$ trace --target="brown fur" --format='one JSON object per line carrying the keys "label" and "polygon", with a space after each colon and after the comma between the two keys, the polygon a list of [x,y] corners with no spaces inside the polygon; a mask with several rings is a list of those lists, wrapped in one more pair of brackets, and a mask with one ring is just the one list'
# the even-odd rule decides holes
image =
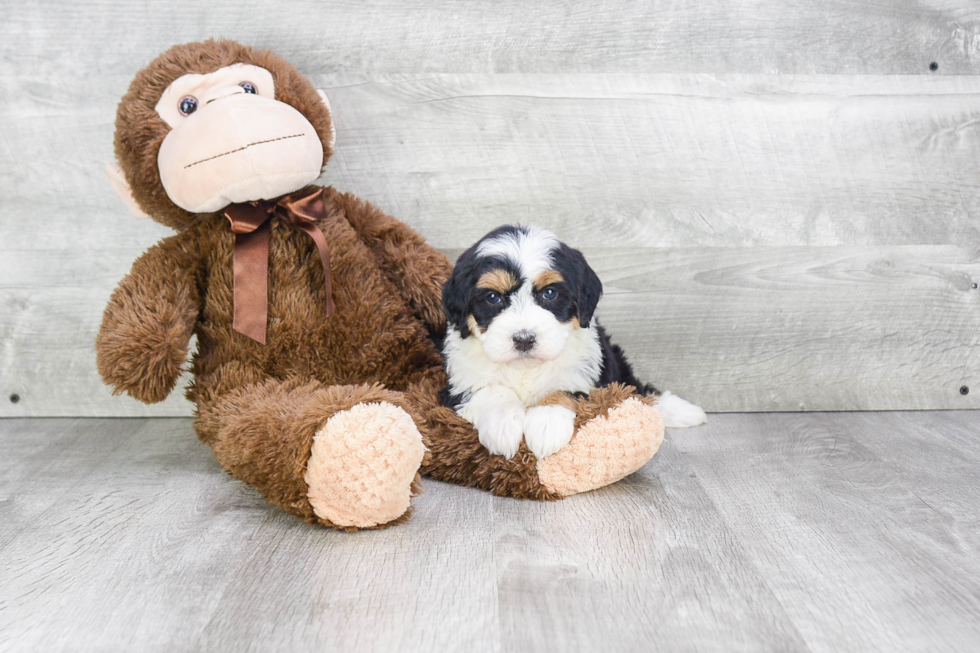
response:
{"label": "brown fur", "polygon": [[493,290],[502,294],[508,292],[518,285],[518,281],[514,275],[507,271],[499,269],[494,269],[483,274],[477,282],[476,286],[477,288]]}
{"label": "brown fur", "polygon": [[155,220],[175,229],[182,229],[198,223],[200,215],[187,212],[173,204],[163,189],[157,164],[157,153],[170,128],[155,110],[156,104],[165,89],[177,78],[190,73],[205,74],[235,63],[253,64],[265,68],[272,74],[277,99],[291,105],[305,115],[317,129],[323,146],[325,165],[332,153],[330,145],[333,128],[329,112],[312,86],[292,65],[270,51],[255,50],[230,40],[211,40],[201,43],[174,46],[159,56],[135,77],[117,110],[114,151],[133,193],[134,198],[143,210]]}
{"label": "brown fur", "polygon": [[[221,214],[191,214],[175,206],[163,191],[156,165],[156,153],[169,128],[153,111],[159,95],[175,78],[190,72],[206,73],[236,62],[257,64],[272,71],[278,99],[297,107],[316,127],[324,143],[324,162],[329,156],[330,117],[313,88],[293,67],[272,53],[256,51],[225,40],[173,47],[137,75],[117,112],[116,153],[137,201],[154,219],[179,231],[140,257],[110,299],[96,344],[98,368],[106,382],[146,403],[164,400],[177,382],[192,333],[198,338],[191,366],[194,378],[186,396],[197,405],[196,432],[230,473],[257,488],[272,503],[307,521],[332,525],[315,515],[308,499],[304,476],[314,435],[331,416],[360,402],[387,401],[406,410],[414,419],[428,449],[420,471],[433,477],[510,496],[548,500],[558,498],[538,480],[535,459],[524,446],[512,461],[487,454],[471,425],[440,404],[436,393],[446,382],[442,359],[427,335],[446,327],[439,296],[451,269],[449,261],[408,227],[364,201],[328,187],[324,195],[328,215],[318,223],[330,247],[335,313],[326,319],[322,272],[315,245],[305,233],[275,219],[270,223],[268,344],[263,346],[233,330],[233,235]],[[601,414],[630,393],[623,389],[606,387],[575,403],[581,419]],[[390,523],[406,520],[409,512]]]}
{"label": "brown fur", "polygon": [[467,324],[471,332],[477,333],[481,333],[481,334],[486,332],[486,328],[479,325],[476,319],[472,314],[467,317]]}
{"label": "brown fur", "polygon": [[553,270],[545,270],[534,280],[533,285],[536,290],[541,290],[550,285],[564,281],[564,277],[560,272]]}
{"label": "brown fur", "polygon": [[[202,413],[198,420],[198,430],[211,446],[217,459],[229,472],[255,487],[272,503],[279,506],[311,523],[323,522],[314,513],[308,499],[304,474],[315,434],[331,416],[362,402],[387,402],[408,410],[406,399],[402,393],[387,390],[379,385],[324,385],[318,382],[294,378],[284,382],[271,379],[230,392]],[[282,435],[277,438],[268,438],[274,432]]]}
{"label": "brown fur", "polygon": [[537,406],[559,406],[574,411],[576,408],[576,404],[575,397],[569,393],[562,391],[557,391],[551,393],[538,402]]}
{"label": "brown fur", "polygon": [[[105,382],[113,386],[116,394],[125,392],[147,403],[163,401],[174,388],[188,353],[188,342],[197,320],[200,301],[197,264],[200,254],[195,241],[174,236],[163,240],[141,256],[111,295],[96,342],[97,365]],[[135,314],[131,307],[139,307]]]}
{"label": "brown fur", "polygon": [[[431,390],[424,387],[425,383],[410,388],[408,395],[415,412],[425,416],[425,425],[420,427],[428,450],[422,462],[421,474],[435,479],[483,489],[497,495],[540,500],[554,500],[561,497],[549,490],[539,481],[537,473],[537,460],[523,442],[517,454],[510,460],[490,454],[480,443],[473,426],[450,408],[441,406]],[[586,398],[565,397],[572,401],[571,407],[576,413],[576,429],[595,417],[604,417],[609,410],[635,394],[635,387],[614,384],[607,387],[594,390]]]}

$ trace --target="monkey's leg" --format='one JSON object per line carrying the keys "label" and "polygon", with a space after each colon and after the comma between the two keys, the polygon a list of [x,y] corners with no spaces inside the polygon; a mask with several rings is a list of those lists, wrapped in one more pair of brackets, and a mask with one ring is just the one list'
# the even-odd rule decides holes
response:
{"label": "monkey's leg", "polygon": [[514,457],[508,459],[490,454],[480,443],[475,428],[451,409],[440,405],[431,386],[419,385],[410,387],[407,393],[409,399],[424,418],[421,428],[427,450],[421,466],[422,475],[436,479],[484,489],[498,495],[544,500],[551,500],[594,489],[613,483],[636,471],[652,458],[662,442],[664,433],[663,421],[652,400],[633,394],[633,387],[615,385],[595,390],[586,398],[568,398],[563,404],[575,412],[575,431],[569,443],[555,453],[538,460],[524,442]]}
{"label": "monkey's leg", "polygon": [[556,452],[537,461],[537,471],[542,483],[552,491],[563,497],[599,488],[615,482],[636,471],[649,461],[659,449],[664,437],[664,420],[655,406],[655,399],[634,394],[632,386],[613,385],[593,390],[588,397],[574,400],[575,432],[568,444]]}
{"label": "monkey's leg", "polygon": [[406,409],[405,395],[376,386],[326,386],[311,380],[276,381],[272,379],[231,390],[202,409],[195,425],[202,440],[209,444],[219,462],[233,475],[257,488],[271,503],[304,520],[346,530],[381,527],[406,520],[410,514],[410,498],[418,490],[418,468],[424,452],[420,432]]}

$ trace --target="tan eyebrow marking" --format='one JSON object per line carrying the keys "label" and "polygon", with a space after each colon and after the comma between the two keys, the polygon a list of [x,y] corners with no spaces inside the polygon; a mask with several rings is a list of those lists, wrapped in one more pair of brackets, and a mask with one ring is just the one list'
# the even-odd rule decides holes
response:
{"label": "tan eyebrow marking", "polygon": [[550,285],[564,281],[564,277],[558,272],[554,270],[547,270],[540,273],[533,283],[535,289],[540,290]]}
{"label": "tan eyebrow marking", "polygon": [[477,288],[492,290],[502,293],[508,292],[518,285],[518,279],[511,273],[507,271],[499,269],[494,269],[483,274],[476,284]]}
{"label": "tan eyebrow marking", "polygon": [[477,332],[481,333],[485,333],[486,329],[480,326],[473,315],[469,315],[467,318],[467,324],[471,332],[475,333]]}

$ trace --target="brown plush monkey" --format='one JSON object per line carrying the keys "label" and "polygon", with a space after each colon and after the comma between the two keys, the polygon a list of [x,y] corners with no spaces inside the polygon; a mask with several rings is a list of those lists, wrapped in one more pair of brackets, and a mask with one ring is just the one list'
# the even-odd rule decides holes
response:
{"label": "brown plush monkey", "polygon": [[429,335],[445,328],[439,292],[451,269],[450,262],[412,230],[366,202],[332,189],[312,186],[333,151],[334,130],[327,100],[297,70],[278,56],[223,40],[172,47],[137,75],[118,107],[115,142],[118,165],[108,168],[113,185],[135,214],[145,214],[177,231],[141,255],[111,297],[96,344],[98,367],[106,383],[147,403],[162,401],[173,389],[185,361],[191,334],[198,336],[188,397],[197,405],[196,431],[227,471],[258,489],[270,502],[307,521],[345,529],[378,527],[405,520],[421,474],[514,497],[553,499],[612,483],[646,463],[660,444],[664,430],[658,412],[624,387],[608,387],[574,402],[578,429],[569,446],[539,461],[524,447],[510,460],[488,454],[471,426],[438,401],[438,390],[446,384],[441,359]]}

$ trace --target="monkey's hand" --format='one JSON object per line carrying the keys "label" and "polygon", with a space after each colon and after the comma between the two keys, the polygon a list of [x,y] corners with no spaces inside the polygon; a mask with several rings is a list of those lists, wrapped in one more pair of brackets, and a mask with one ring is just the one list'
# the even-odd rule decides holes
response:
{"label": "monkey's hand", "polygon": [[104,381],[114,387],[114,393],[126,392],[143,403],[156,403],[166,398],[175,386],[187,357],[189,340],[199,316],[200,306],[197,278],[201,260],[189,239],[179,234],[163,240],[136,260],[129,275],[123,278],[113,293],[105,310],[100,331],[96,340],[96,357],[98,369]]}

